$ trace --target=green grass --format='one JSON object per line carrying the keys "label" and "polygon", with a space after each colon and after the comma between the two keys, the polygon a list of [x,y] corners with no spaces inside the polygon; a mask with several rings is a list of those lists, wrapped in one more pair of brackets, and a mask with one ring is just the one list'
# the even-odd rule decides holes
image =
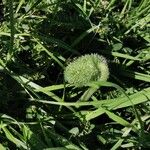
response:
{"label": "green grass", "polygon": [[[150,149],[150,47],[150,4],[149,0],[123,0],[119,1],[115,0],[46,0],[27,1],[21,0],[3,0],[0,12],[0,77],[0,150],[76,150],[95,150],[102,149],[106,150],[127,149]],[[94,82],[88,83],[84,86],[79,88],[64,82],[64,70],[67,65],[78,57],[87,54],[96,53],[105,57],[108,63],[110,74],[108,81]]]}

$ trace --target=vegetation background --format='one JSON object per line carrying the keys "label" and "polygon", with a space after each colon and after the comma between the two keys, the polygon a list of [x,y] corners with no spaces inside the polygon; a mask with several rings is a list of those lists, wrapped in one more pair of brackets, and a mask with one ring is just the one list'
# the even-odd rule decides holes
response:
{"label": "vegetation background", "polygon": [[[150,149],[150,0],[35,0],[2,0],[0,6],[0,150],[88,150],[145,149]],[[105,56],[108,62],[110,74],[108,82],[97,82],[93,84],[100,88],[91,96],[86,92],[93,87],[88,87],[76,88],[64,82],[64,69],[70,61],[82,55],[94,53]],[[87,101],[81,100],[85,94],[88,97]]]}

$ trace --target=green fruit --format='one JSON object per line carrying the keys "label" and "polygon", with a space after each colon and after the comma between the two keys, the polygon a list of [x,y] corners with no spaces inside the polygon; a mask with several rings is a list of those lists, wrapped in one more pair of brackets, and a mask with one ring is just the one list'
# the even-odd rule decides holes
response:
{"label": "green fruit", "polygon": [[65,69],[64,73],[64,77],[65,81],[69,83],[69,84],[73,84],[75,86],[80,87],[85,85],[92,81],[107,81],[107,80],[109,76],[109,69],[105,58],[104,57],[97,54],[89,54],[82,56],[76,59],[68,65]]}

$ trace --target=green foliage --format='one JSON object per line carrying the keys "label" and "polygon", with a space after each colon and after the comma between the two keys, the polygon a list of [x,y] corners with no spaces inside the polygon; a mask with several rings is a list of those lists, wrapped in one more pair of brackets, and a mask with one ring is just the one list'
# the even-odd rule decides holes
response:
{"label": "green foliage", "polygon": [[[150,149],[150,129],[149,125],[150,121],[150,59],[150,1],[148,0],[81,0],[27,0],[3,0],[0,4],[0,108],[0,150],[40,150],[72,150],[109,149],[113,150],[120,149]],[[66,82],[64,84],[64,75]],[[109,75],[109,83],[107,80]]]}

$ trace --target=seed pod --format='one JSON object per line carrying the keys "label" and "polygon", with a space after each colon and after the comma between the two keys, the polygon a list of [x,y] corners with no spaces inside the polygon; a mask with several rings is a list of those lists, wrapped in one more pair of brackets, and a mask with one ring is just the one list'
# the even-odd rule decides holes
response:
{"label": "seed pod", "polygon": [[80,57],[76,59],[68,65],[65,69],[64,74],[64,78],[67,83],[72,84],[77,87],[81,87],[92,81],[107,81],[107,80],[109,76],[109,70],[106,59],[104,57],[97,54],[87,54],[85,55]]}

